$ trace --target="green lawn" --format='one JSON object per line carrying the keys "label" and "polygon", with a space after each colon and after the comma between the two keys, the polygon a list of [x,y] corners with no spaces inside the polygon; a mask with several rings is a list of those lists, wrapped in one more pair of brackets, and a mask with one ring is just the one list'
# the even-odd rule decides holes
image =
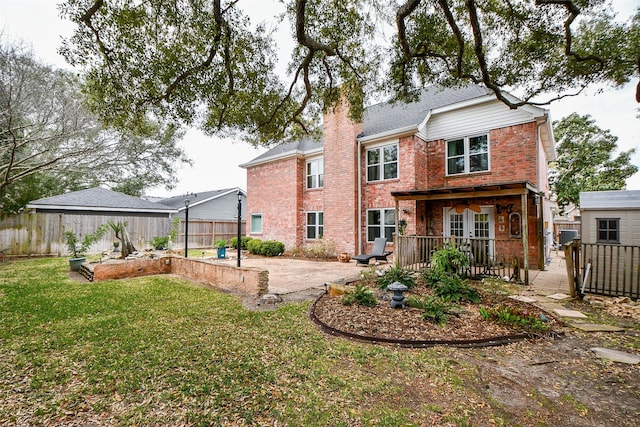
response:
{"label": "green lawn", "polygon": [[0,425],[221,425],[310,426],[501,425],[540,425],[535,411],[517,415],[519,424],[511,424],[503,406],[484,393],[476,365],[462,361],[483,351],[440,348],[414,350],[355,343],[322,334],[307,318],[310,302],[287,305],[273,311],[251,312],[244,309],[238,298],[173,277],[162,276],[96,283],[79,283],[69,278],[66,258],[17,261],[0,264]]}
{"label": "green lawn", "polygon": [[0,424],[58,424],[96,421],[101,424],[284,425],[412,425],[434,416],[441,417],[437,403],[415,401],[421,390],[412,390],[427,378],[429,382],[455,388],[461,383],[456,368],[434,350],[409,351],[354,343],[331,338],[318,331],[307,319],[308,303],[287,305],[275,311],[251,312],[244,310],[237,298],[172,277],[154,277],[86,284],[69,279],[66,258],[11,262],[0,265],[0,419]]}

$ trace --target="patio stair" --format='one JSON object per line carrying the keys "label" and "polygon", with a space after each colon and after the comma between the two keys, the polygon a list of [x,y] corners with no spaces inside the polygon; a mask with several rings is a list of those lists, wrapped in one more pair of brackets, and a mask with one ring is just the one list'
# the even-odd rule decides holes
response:
{"label": "patio stair", "polygon": [[79,273],[87,279],[88,281],[93,282],[94,276],[93,270],[86,265],[87,264],[82,264],[79,270]]}

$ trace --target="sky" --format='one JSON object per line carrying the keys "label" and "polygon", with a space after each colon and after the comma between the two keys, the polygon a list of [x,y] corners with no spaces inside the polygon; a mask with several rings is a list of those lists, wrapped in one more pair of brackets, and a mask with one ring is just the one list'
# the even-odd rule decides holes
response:
{"label": "sky", "polygon": [[[189,129],[180,144],[193,161],[193,166],[180,167],[176,173],[174,189],[154,188],[147,191],[147,195],[162,197],[234,187],[246,188],[246,171],[238,166],[251,160],[268,149],[253,147],[243,141],[210,137],[195,129]],[[57,52],[63,38],[72,34],[73,24],[60,18],[56,6],[59,0],[0,0],[0,32],[7,41],[24,42],[32,47],[36,57],[46,64],[61,68],[70,68]],[[610,130],[618,139],[619,150],[637,149],[631,161],[640,167],[640,112],[634,98],[636,79],[621,89],[606,89],[600,93],[595,89],[590,89],[578,96],[555,102],[543,108],[549,109],[552,120],[558,120],[575,112],[581,115],[590,114],[600,128]],[[268,19],[280,10],[274,5],[278,2],[265,2],[258,0],[240,0],[251,5],[252,15],[261,19]],[[640,0],[613,0],[613,8],[621,16],[631,16],[640,5]],[[627,181],[627,189],[640,190],[640,171]],[[291,45],[290,35],[281,33],[279,44],[286,47]]]}

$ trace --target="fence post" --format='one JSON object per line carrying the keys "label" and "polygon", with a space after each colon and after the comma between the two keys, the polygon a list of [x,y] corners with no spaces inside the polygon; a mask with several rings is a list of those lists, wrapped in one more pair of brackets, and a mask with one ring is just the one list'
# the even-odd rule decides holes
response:
{"label": "fence post", "polygon": [[568,280],[569,291],[571,297],[576,297],[576,285],[574,272],[573,257],[574,248],[573,246],[573,242],[568,242],[564,244],[565,263]]}

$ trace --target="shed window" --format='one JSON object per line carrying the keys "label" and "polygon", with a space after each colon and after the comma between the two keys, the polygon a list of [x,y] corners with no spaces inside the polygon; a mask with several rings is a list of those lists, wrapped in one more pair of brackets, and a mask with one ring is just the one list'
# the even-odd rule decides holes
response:
{"label": "shed window", "polygon": [[598,237],[597,241],[600,243],[619,243],[620,241],[619,218],[596,218],[597,224]]}

